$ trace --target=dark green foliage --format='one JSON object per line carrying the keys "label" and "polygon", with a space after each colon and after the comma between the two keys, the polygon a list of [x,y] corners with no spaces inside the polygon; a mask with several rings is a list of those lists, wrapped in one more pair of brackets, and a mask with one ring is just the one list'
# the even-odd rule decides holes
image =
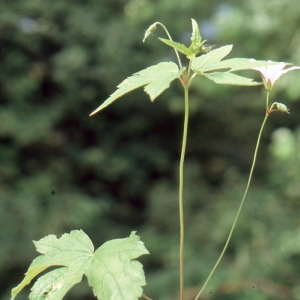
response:
{"label": "dark green foliage", "polygon": [[[49,234],[57,234],[83,228],[97,247],[108,239],[127,236],[133,230],[137,230],[152,255],[143,259],[147,281],[146,294],[155,299],[173,299],[178,290],[178,256],[177,173],[182,125],[183,100],[181,91],[176,83],[152,104],[144,93],[137,91],[125,97],[93,118],[87,116],[115,90],[115,86],[130,75],[162,60],[169,61],[174,59],[173,51],[155,39],[165,35],[159,30],[142,45],[144,30],[157,19],[167,25],[174,39],[189,45],[185,32],[190,32],[190,17],[199,22],[202,37],[218,47],[228,44],[234,44],[233,56],[250,57],[300,63],[299,46],[299,4],[297,0],[266,1],[255,0],[229,1],[221,5],[219,1],[119,1],[2,0],[0,6],[0,249],[0,291],[2,299],[7,299],[9,290],[19,282],[35,255],[31,242]],[[264,115],[264,88],[226,87],[198,79],[192,85],[190,130],[187,151],[186,182],[186,232],[188,242],[186,250],[186,281],[189,295],[196,295],[194,288],[203,282],[221,250],[244,189],[260,124]],[[216,299],[289,299],[290,287],[299,298],[299,245],[298,241],[299,175],[299,159],[295,153],[283,161],[272,155],[268,147],[274,128],[291,127],[291,137],[298,138],[299,110],[299,72],[283,76],[271,94],[271,100],[283,102],[292,110],[288,118],[281,114],[270,116],[264,135],[252,186],[228,252],[207,290]],[[276,287],[277,295],[271,294],[266,285],[252,279],[267,279]],[[83,299],[84,295],[91,295],[83,288],[69,297]],[[228,281],[241,282],[244,288],[231,288]],[[299,147],[293,145],[296,154]]]}

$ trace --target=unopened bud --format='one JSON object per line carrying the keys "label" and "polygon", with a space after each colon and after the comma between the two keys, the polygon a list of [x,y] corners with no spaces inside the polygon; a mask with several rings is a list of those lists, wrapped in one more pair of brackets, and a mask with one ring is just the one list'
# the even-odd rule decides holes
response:
{"label": "unopened bud", "polygon": [[289,110],[286,105],[285,105],[281,103],[276,103],[277,110],[281,112],[288,113],[286,114],[290,114]]}
{"label": "unopened bud", "polygon": [[146,31],[144,37],[143,42],[145,42],[146,38],[147,38],[151,35],[153,34],[153,33],[156,29],[157,24],[156,22],[150,26]]}

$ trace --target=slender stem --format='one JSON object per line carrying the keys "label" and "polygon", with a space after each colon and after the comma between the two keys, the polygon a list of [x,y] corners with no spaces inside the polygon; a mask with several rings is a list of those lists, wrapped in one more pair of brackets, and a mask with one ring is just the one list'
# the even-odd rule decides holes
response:
{"label": "slender stem", "polygon": [[[174,41],[173,40],[166,27],[160,22],[156,22],[156,24],[161,26],[163,28],[167,35],[170,41]],[[180,67],[181,70],[182,66],[180,58],[177,50],[174,48],[175,53],[177,57],[178,63]]]}
{"label": "slender stem", "polygon": [[147,300],[153,300],[151,298],[147,296],[146,296],[143,292],[142,297]]}
{"label": "slender stem", "polygon": [[189,107],[188,90],[188,86],[184,86],[185,105],[184,122],[183,134],[181,154],[179,168],[179,208],[180,230],[180,300],[184,300],[184,244],[184,222],[183,199],[183,172],[184,162],[186,147],[188,127]]}
{"label": "slender stem", "polygon": [[219,264],[226,250],[229,243],[235,227],[242,208],[251,182],[252,176],[256,161],[257,155],[258,150],[261,138],[262,132],[266,122],[269,115],[270,114],[266,113],[264,120],[260,129],[260,130],[257,141],[252,164],[247,184],[245,191],[238,210],[236,215],[232,226],[228,236],[227,240],[221,253],[220,256],[206,280],[200,291],[196,297],[195,300],[197,300],[200,296],[204,290],[206,286],[210,280],[212,276]]}
{"label": "slender stem", "polygon": [[267,91],[266,105],[266,112],[270,111],[269,110],[269,91]]}

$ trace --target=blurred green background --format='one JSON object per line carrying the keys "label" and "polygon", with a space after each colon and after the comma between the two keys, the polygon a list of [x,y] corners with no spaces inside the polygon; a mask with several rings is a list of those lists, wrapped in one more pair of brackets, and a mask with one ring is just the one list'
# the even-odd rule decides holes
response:
{"label": "blurred green background", "polygon": [[[181,144],[183,113],[183,94],[179,82],[172,83],[171,87],[152,104],[141,89],[124,97],[94,117],[88,115],[103,102],[128,75],[162,61],[176,61],[172,49],[159,42],[157,36],[166,37],[161,28],[143,44],[144,31],[155,21],[161,21],[167,26],[175,41],[190,44],[191,17],[198,21],[203,38],[217,47],[229,44],[235,45],[229,57],[242,57],[291,62],[300,66],[300,6],[298,0],[237,0],[227,1],[205,0],[1,0],[0,5],[0,287],[0,299],[8,299],[12,288],[19,283],[36,253],[32,241],[49,234],[59,235],[74,229],[83,229],[98,247],[109,239],[126,237],[136,229],[152,255],[141,258],[147,277],[146,294],[155,300],[177,299],[179,278],[178,271],[178,164]],[[256,299],[300,299],[300,126],[300,72],[291,72],[280,79],[271,95],[271,100],[285,103],[291,110],[291,115],[271,114],[263,135],[253,182],[229,249],[201,299]],[[186,248],[185,253],[186,300],[193,299],[216,261],[222,249],[244,190],[259,129],[265,113],[265,92],[263,87],[244,87],[218,86],[203,79],[194,80],[191,90],[191,114],[185,173]],[[93,299],[92,290],[83,282],[70,291],[66,299]],[[17,299],[26,299],[29,293],[28,287]],[[260,80],[258,72],[251,72],[250,76]]]}

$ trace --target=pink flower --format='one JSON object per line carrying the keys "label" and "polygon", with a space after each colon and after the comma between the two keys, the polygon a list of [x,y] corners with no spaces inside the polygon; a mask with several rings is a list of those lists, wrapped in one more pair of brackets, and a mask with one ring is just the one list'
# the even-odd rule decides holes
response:
{"label": "pink flower", "polygon": [[268,91],[272,90],[273,87],[276,81],[284,74],[288,72],[293,70],[300,69],[300,67],[296,66],[285,69],[283,68],[288,64],[284,63],[281,63],[277,65],[264,66],[255,68],[252,69],[258,71],[261,73],[265,87]]}

